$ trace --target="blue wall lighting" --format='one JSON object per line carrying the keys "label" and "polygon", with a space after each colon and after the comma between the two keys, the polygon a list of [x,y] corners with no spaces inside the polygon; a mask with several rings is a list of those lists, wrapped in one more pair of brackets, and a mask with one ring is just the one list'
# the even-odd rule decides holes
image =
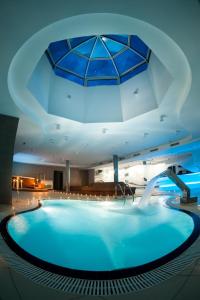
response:
{"label": "blue wall lighting", "polygon": [[[181,175],[178,175],[183,182],[191,189],[199,189],[200,187],[200,172],[196,172],[198,173],[193,173]],[[166,177],[162,177],[157,181],[156,185],[158,185],[160,190],[167,191],[179,191],[179,189],[171,180]]]}

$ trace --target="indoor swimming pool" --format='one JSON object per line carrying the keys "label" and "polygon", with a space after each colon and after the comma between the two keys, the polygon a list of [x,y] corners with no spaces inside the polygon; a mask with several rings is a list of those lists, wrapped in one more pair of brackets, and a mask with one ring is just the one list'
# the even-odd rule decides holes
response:
{"label": "indoor swimming pool", "polygon": [[32,210],[9,217],[6,221],[6,234],[4,229],[3,235],[9,246],[21,256],[33,263],[48,270],[63,274],[71,274],[76,277],[87,277],[91,274],[101,278],[108,277],[107,274],[112,277],[123,277],[124,273],[129,274],[141,273],[165,263],[178,255],[191,245],[198,235],[196,231],[197,220],[193,214],[167,207],[160,197],[152,197],[151,202],[147,205],[143,207],[139,206],[137,202],[128,201],[125,203],[122,201],[104,201],[62,200],[58,199],[41,201],[41,206],[37,209]]}

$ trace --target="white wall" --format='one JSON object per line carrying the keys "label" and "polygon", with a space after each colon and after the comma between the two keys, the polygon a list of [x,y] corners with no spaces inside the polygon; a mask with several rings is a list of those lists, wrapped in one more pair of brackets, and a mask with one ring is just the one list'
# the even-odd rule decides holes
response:
{"label": "white wall", "polygon": [[[150,82],[149,75],[146,70],[120,85],[121,103],[122,106],[123,120],[127,120],[157,108],[157,104],[151,83]],[[134,95],[134,91],[138,88],[138,93]]]}
{"label": "white wall", "polygon": [[[122,121],[121,108],[120,95],[118,86],[108,86],[86,87],[82,87],[82,86],[65,79],[52,74],[51,86],[49,95],[49,104],[48,111],[53,114],[85,123],[116,122]],[[70,94],[71,98],[66,97]]]}
{"label": "white wall", "polygon": [[[85,114],[85,89],[81,86],[73,82],[61,77],[56,76],[52,69],[51,72],[52,76],[49,96],[49,100],[48,113],[56,115],[66,118],[82,122],[84,118]],[[71,98],[68,98],[69,94]]]}
{"label": "white wall", "polygon": [[120,122],[123,120],[122,117],[121,103],[119,86],[99,86],[97,87],[89,87],[84,89],[86,89],[85,98],[85,108],[86,106],[85,121],[86,123],[95,122],[95,123],[108,122]]}
{"label": "white wall", "polygon": [[149,66],[147,73],[149,74],[150,81],[153,88],[156,100],[158,104],[158,105],[162,102],[163,98],[169,87],[172,82],[172,77],[166,68],[155,55],[154,53],[151,53],[150,61]]}
{"label": "white wall", "polygon": [[[142,185],[145,183],[144,179],[145,177],[148,181],[149,180],[162,172],[167,169],[167,165],[165,163],[161,163],[153,165],[149,165],[149,164],[145,165],[144,166],[142,162],[138,162],[136,165],[128,167],[122,167],[122,165],[119,169],[119,181],[124,182],[126,181],[131,184],[135,184]],[[113,182],[114,180],[114,176],[113,167],[107,167],[100,169],[103,171],[99,174],[95,176],[95,182],[101,181],[108,182]]]}
{"label": "white wall", "polygon": [[50,84],[52,73],[52,68],[46,56],[47,55],[43,55],[36,66],[28,82],[27,86],[30,91],[33,95],[39,102],[46,111],[48,109],[49,93]]}

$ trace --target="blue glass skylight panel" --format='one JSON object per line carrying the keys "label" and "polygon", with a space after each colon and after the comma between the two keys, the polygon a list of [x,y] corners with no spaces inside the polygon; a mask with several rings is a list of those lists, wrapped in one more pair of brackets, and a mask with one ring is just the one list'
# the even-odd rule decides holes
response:
{"label": "blue glass skylight panel", "polygon": [[103,44],[100,38],[97,38],[97,39],[92,52],[91,54],[91,58],[109,58],[110,56],[110,55],[106,48]]}
{"label": "blue glass skylight panel", "polygon": [[143,41],[138,37],[134,35],[120,35],[112,34],[110,35],[103,35],[79,37],[64,40],[51,43],[45,52],[56,75],[66,78],[79,84],[88,86],[105,85],[116,85],[121,83],[147,69],[151,51]]}
{"label": "blue glass skylight panel", "polygon": [[84,55],[88,57],[88,59],[91,55],[96,39],[94,36],[93,38],[92,38],[89,40],[83,43],[76,47],[75,51],[81,54],[82,55]]}
{"label": "blue glass skylight panel", "polygon": [[51,43],[49,44],[48,51],[49,54],[54,63],[55,63],[69,51],[69,47],[67,41],[68,40],[62,40],[57,42]]}
{"label": "blue glass skylight panel", "polygon": [[119,70],[120,74],[125,72],[134,67],[143,61],[145,59],[135,53],[134,51],[128,49],[122,53],[118,55],[114,58],[114,61],[116,65],[118,70]]}
{"label": "blue glass skylight panel", "polygon": [[116,41],[123,44],[128,45],[128,35],[118,35],[112,34],[114,35],[104,35],[102,36],[107,37]]}
{"label": "blue glass skylight panel", "polygon": [[85,75],[89,78],[92,77],[117,77],[118,75],[116,70],[114,66],[112,61],[110,60],[91,60],[89,64],[87,74]]}
{"label": "blue glass skylight panel", "polygon": [[138,37],[136,36],[131,36],[130,43],[131,48],[133,48],[135,50],[139,53],[146,58],[147,58],[149,50],[148,46]]}
{"label": "blue glass skylight panel", "polygon": [[119,52],[123,49],[125,49],[125,45],[117,42],[113,40],[106,37],[102,37],[102,39],[110,53],[112,54],[110,55],[114,55]]}
{"label": "blue glass skylight panel", "polygon": [[120,81],[120,83],[122,83],[126,81],[140,73],[146,70],[148,66],[148,65],[149,64],[145,63],[141,65],[135,69],[132,70],[125,74],[126,75],[121,76]]}
{"label": "blue glass skylight panel", "polygon": [[69,80],[77,83],[81,85],[84,85],[84,79],[81,78],[73,74],[66,71],[64,71],[58,68],[55,68],[55,74],[61,77],[65,78]]}
{"label": "blue glass skylight panel", "polygon": [[78,56],[78,55],[72,52],[68,54],[58,63],[58,67],[59,66],[62,68],[80,75],[82,77],[86,76],[85,75],[86,68],[88,63],[88,61],[86,58]]}
{"label": "blue glass skylight panel", "polygon": [[71,48],[73,48],[86,41],[90,39],[92,36],[85,36],[81,37],[73,38],[69,39],[69,42],[71,46]]}

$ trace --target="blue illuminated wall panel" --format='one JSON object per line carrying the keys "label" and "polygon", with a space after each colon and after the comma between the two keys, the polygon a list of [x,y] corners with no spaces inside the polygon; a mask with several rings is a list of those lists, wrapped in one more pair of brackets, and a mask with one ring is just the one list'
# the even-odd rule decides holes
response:
{"label": "blue illuminated wall panel", "polygon": [[[194,190],[199,190],[200,188],[200,172],[196,173],[193,173],[181,175],[178,175],[183,182],[191,189],[192,195],[194,195]],[[165,191],[174,191],[179,192],[180,190],[170,179],[166,177],[162,177],[157,181],[156,185],[158,185],[160,190]]]}

